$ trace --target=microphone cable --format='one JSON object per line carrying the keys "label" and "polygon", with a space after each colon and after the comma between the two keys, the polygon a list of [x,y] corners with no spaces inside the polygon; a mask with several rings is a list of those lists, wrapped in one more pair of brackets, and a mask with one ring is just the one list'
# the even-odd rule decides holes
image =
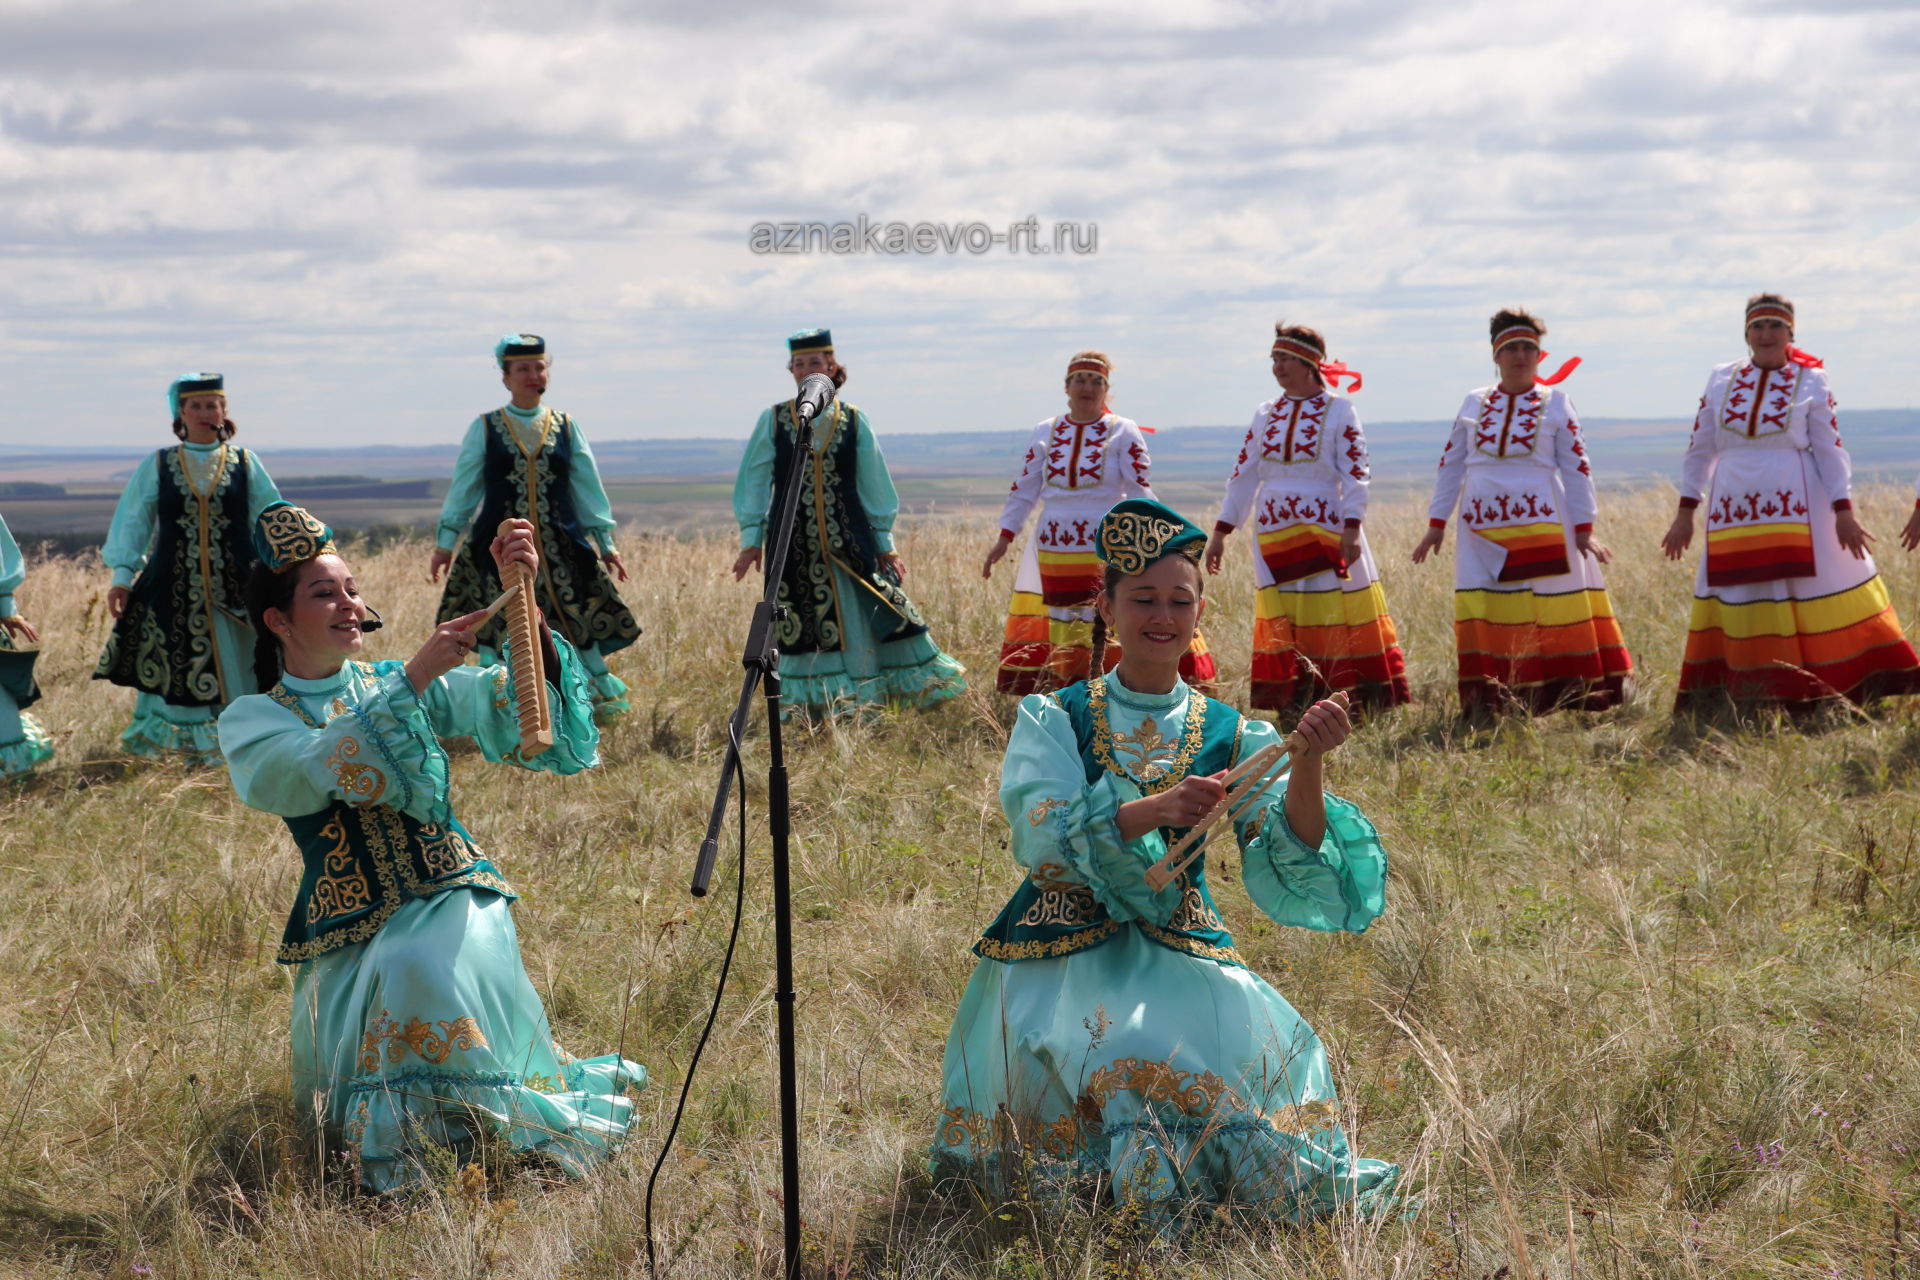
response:
{"label": "microphone cable", "polygon": [[644,1226],[649,1277],[658,1280],[653,1221],[653,1207],[656,1182],[668,1158],[681,1123],[697,1068],[717,1019],[734,957],[743,915],[747,840],[746,780],[744,762],[739,740],[730,723],[729,740],[734,759],[734,778],[738,801],[738,832],[739,838],[735,901],[728,938],[708,1015],[691,1055],[669,1128],[647,1181],[644,1205]]}

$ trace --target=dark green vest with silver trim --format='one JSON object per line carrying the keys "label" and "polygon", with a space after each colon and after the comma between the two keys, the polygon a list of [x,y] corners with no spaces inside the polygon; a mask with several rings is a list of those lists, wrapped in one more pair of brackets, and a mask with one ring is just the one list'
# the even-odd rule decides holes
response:
{"label": "dark green vest with silver trim", "polygon": [[[1030,872],[995,921],[985,931],[972,950],[982,958],[1008,963],[1068,955],[1102,945],[1129,925],[1113,919],[1085,883],[1049,876],[1046,867]],[[1143,921],[1132,922],[1149,940],[1169,948],[1231,965],[1246,967],[1219,916],[1205,879],[1203,854],[1175,881],[1182,898],[1165,928]],[[1167,790],[1191,773],[1210,774],[1233,767],[1245,721],[1233,707],[1194,691],[1182,737],[1193,732],[1195,715],[1200,716],[1197,749],[1187,762],[1144,784],[1132,778],[1145,795]],[[1049,695],[1072,717],[1089,786],[1108,771],[1126,776],[1112,755],[1111,743],[1097,743],[1095,701],[1104,701],[1104,690],[1085,680]],[[1186,828],[1160,828],[1169,847],[1183,834]]]}

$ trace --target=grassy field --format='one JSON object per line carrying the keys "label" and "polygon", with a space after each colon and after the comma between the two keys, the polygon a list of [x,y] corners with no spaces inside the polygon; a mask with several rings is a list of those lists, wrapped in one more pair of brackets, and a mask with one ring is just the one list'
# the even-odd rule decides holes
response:
{"label": "grassy field", "polygon": [[[793,734],[806,1235],[815,1275],[903,1277],[1920,1277],[1920,708],[1902,704],[1813,726],[1681,724],[1668,716],[1692,570],[1657,558],[1672,494],[1609,495],[1600,532],[1620,553],[1610,583],[1642,680],[1623,710],[1467,730],[1454,719],[1449,565],[1408,566],[1424,508],[1393,500],[1370,525],[1419,701],[1365,728],[1330,765],[1330,783],[1377,820],[1394,859],[1388,914],[1363,936],[1325,936],[1266,924],[1222,866],[1215,889],[1243,952],[1313,1022],[1333,1053],[1357,1151],[1407,1163],[1426,1190],[1408,1218],[1288,1229],[1227,1222],[1174,1239],[1090,1206],[1057,1217],[937,1192],[922,1174],[947,1024],[972,964],[967,948],[1016,882],[994,793],[1010,704],[989,691],[1008,576],[979,578],[992,519],[911,525],[902,540],[912,593],[976,682],[959,704]],[[527,963],[564,1044],[582,1055],[622,1049],[654,1073],[629,1153],[585,1184],[546,1185],[514,1167],[467,1173],[398,1205],[356,1201],[302,1144],[286,1085],[289,972],[271,959],[298,868],[283,826],[236,803],[221,772],[125,763],[114,750],[132,695],[86,679],[105,633],[102,572],[72,559],[35,564],[20,603],[48,637],[41,673],[60,758],[34,783],[0,794],[0,974],[0,1276],[573,1279],[644,1275],[643,1186],[711,990],[732,903],[730,856],[715,894],[697,905],[685,892],[717,762],[750,592],[723,575],[731,543],[634,532],[625,541],[644,638],[615,663],[634,688],[635,713],[608,732],[599,771],[551,779],[455,757],[459,814],[524,895],[516,910]],[[756,837],[740,959],[657,1209],[675,1276],[774,1275],[780,1249],[768,882]],[[371,647],[401,657],[425,634],[434,605],[423,543],[396,543],[355,563],[387,623]],[[1245,538],[1212,591],[1207,629],[1236,700],[1244,693],[1252,593]],[[1891,546],[1908,500],[1891,491],[1865,495],[1902,617],[1916,617],[1916,561]]]}

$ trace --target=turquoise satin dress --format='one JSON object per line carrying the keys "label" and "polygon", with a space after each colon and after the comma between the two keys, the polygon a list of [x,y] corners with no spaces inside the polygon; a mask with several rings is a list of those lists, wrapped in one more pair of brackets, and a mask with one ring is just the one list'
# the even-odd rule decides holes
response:
{"label": "turquoise satin dress", "polygon": [[[471,737],[487,759],[566,775],[599,763],[587,671],[570,645],[555,636],[554,747],[529,761],[520,759],[510,674],[505,667],[456,667],[416,696],[400,662],[349,663],[327,680],[285,678],[270,692],[233,701],[217,721],[236,790],[247,803],[312,828],[314,815],[337,814],[305,848],[307,871],[281,949],[281,962],[297,964],[292,1011],[292,1080],[295,1110],[322,1119],[329,1149],[346,1151],[365,1189],[381,1193],[417,1182],[434,1166],[436,1148],[463,1158],[483,1135],[579,1174],[615,1149],[627,1133],[646,1069],[618,1056],[576,1059],[554,1042],[540,998],[526,975],[511,911],[512,890],[450,811],[444,736]],[[391,833],[370,842],[355,832]],[[411,837],[417,849],[395,849]]]}
{"label": "turquoise satin dress", "polygon": [[[947,1041],[941,1115],[930,1156],[936,1176],[967,1176],[1002,1197],[1021,1185],[1058,1192],[1103,1176],[1116,1203],[1142,1204],[1163,1220],[1196,1205],[1232,1203],[1298,1222],[1350,1205],[1367,1212],[1390,1200],[1400,1169],[1350,1152],[1324,1048],[1307,1021],[1242,960],[1214,907],[1202,867],[1156,894],[1143,878],[1178,833],[1160,830],[1123,842],[1116,821],[1119,806],[1195,773],[1213,773],[1278,740],[1275,729],[1178,684],[1167,695],[1138,695],[1109,673],[1091,697],[1088,683],[1023,699],[1006,755],[1001,792],[1015,856],[1028,878],[974,950],[982,957],[964,993]],[[1236,820],[1245,887],[1259,909],[1281,925],[1360,932],[1385,908],[1386,856],[1372,824],[1349,802],[1327,795],[1327,834],[1317,850],[1298,840],[1285,820],[1283,777]]]}
{"label": "turquoise satin dress", "polygon": [[[22,701],[34,695],[31,667],[37,647],[16,639],[0,627],[0,710],[0,781],[24,776],[51,758],[54,752],[48,735],[38,719],[23,709]],[[13,596],[25,579],[24,559],[4,520],[0,518],[0,619],[16,616]]]}

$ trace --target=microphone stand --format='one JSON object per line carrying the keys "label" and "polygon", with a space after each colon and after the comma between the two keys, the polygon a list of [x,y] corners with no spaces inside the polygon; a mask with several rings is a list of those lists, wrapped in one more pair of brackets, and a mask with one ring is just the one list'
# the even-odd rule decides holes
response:
{"label": "microphone stand", "polygon": [[801,1234],[795,1009],[789,864],[791,821],[788,780],[781,730],[781,691],[775,625],[787,615],[776,599],[788,557],[800,490],[799,470],[812,455],[813,413],[796,406],[797,437],[781,501],[771,527],[774,535],[764,568],[763,596],[754,609],[742,658],[745,673],[736,707],[728,723],[728,745],[705,837],[700,846],[691,892],[696,898],[707,895],[733,778],[740,767],[739,747],[749,717],[756,686],[764,685],[768,739],[768,821],[773,885],[783,1204],[783,1276],[788,1280],[800,1280]]}

